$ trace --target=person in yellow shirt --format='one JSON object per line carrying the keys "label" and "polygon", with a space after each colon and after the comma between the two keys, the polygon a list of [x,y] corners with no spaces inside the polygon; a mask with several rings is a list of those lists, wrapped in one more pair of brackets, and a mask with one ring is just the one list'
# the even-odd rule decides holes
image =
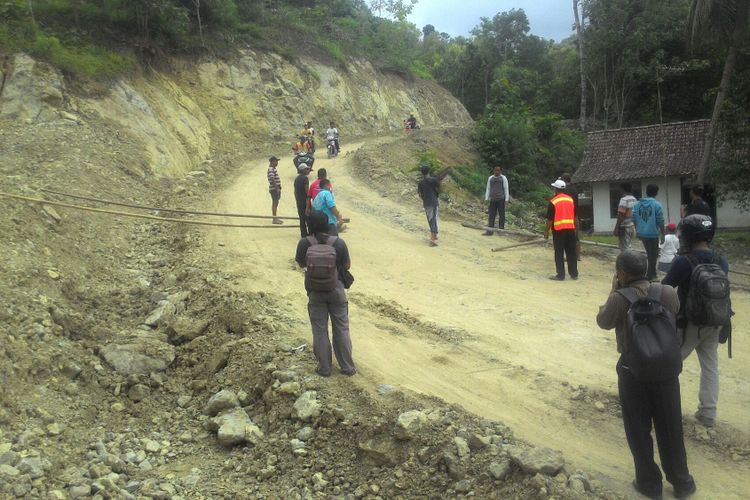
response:
{"label": "person in yellow shirt", "polygon": [[307,152],[307,153],[311,152],[311,148],[306,136],[301,134],[299,137],[299,141],[292,146],[292,149],[295,154],[298,154],[303,152]]}

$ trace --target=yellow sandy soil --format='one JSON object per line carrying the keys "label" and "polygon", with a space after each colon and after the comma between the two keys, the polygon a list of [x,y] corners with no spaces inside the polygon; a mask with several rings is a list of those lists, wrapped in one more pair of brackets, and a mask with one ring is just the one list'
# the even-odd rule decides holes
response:
{"label": "yellow sandy soil", "polygon": [[[336,159],[319,158],[315,167],[326,167],[334,184],[338,208],[353,221],[342,235],[349,246],[356,283],[351,291],[350,316],[355,359],[361,374],[351,380],[371,390],[384,383],[439,397],[475,413],[511,426],[517,436],[534,444],[562,450],[571,469],[584,468],[617,492],[631,496],[632,463],[619,416],[611,405],[616,399],[616,350],[613,332],[600,331],[595,322],[596,311],[609,292],[614,262],[588,256],[580,264],[579,281],[552,282],[546,278],[555,272],[550,246],[529,246],[493,254],[491,248],[516,243],[500,236],[483,237],[479,231],[463,228],[458,221],[440,221],[440,246],[428,247],[427,224],[419,206],[380,196],[352,174],[346,150]],[[730,453],[716,442],[739,444],[742,450],[750,450],[750,344],[742,334],[750,319],[750,296],[746,293],[734,293],[736,341],[733,360],[727,360],[725,348],[720,348],[722,376],[717,437],[705,442],[697,439],[692,417],[697,401],[699,371],[696,356],[687,359],[681,381],[689,464],[700,490],[695,499],[750,498],[750,461],[747,455]],[[284,298],[279,304],[297,317],[299,336],[309,337],[302,277],[293,261],[298,229],[218,230],[208,232],[210,258],[240,278],[236,285],[249,290],[273,292]],[[232,186],[215,202],[217,210],[271,215],[266,178],[266,161],[248,163]],[[296,174],[288,158],[279,167],[283,184],[280,215],[295,216],[292,182]],[[607,403],[603,411],[571,397],[579,385]],[[446,342],[423,325],[429,321],[463,338],[458,342]],[[374,304],[393,302],[403,309],[395,321]]]}

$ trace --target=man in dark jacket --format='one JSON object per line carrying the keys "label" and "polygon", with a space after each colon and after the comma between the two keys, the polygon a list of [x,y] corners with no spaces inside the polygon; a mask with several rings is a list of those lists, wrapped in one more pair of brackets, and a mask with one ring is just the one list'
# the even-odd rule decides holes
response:
{"label": "man in dark jacket", "polygon": [[309,165],[305,163],[300,163],[297,168],[298,170],[298,175],[295,179],[294,184],[294,193],[300,224],[300,232],[302,238],[307,237],[309,233],[307,225],[307,218],[306,214],[307,208],[307,198],[309,186],[309,182],[308,175],[311,169]]}
{"label": "man in dark jacket", "polygon": [[[686,498],[696,491],[695,481],[689,473],[683,435],[679,381],[678,376],[662,381],[643,381],[635,378],[621,356],[617,364],[618,387],[625,433],[633,457],[635,469],[634,488],[640,493],[652,499],[662,499],[662,475],[653,457],[652,424],[656,435],[662,467],[667,480],[673,485],[675,498]],[[618,353],[627,353],[627,316],[630,305],[627,299],[616,290],[629,287],[639,298],[648,295],[650,284],[646,278],[647,268],[647,256],[632,250],[625,250],[617,257],[612,289],[606,302],[600,309],[596,319],[600,328],[607,330],[615,328]],[[675,315],[678,311],[679,303],[676,291],[668,286],[652,285],[661,288],[661,304]]]}
{"label": "man in dark jacket", "polygon": [[729,270],[727,260],[722,256],[716,255],[709,245],[713,238],[715,229],[711,217],[697,214],[685,217],[678,226],[682,246],[687,252],[674,258],[669,272],[661,283],[676,287],[681,306],[678,316],[678,327],[683,335],[682,356],[685,360],[695,349],[697,353],[701,368],[698,409],[695,414],[696,421],[707,427],[713,427],[715,423],[719,393],[718,345],[722,327],[696,325],[687,317],[685,309],[690,288],[692,272],[695,265],[716,262],[726,274]]}

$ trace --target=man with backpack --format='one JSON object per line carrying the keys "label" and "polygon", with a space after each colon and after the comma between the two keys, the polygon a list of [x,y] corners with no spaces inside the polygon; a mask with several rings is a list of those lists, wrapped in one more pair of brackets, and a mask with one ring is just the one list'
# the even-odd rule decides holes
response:
{"label": "man with backpack", "polygon": [[662,498],[662,475],[654,460],[651,434],[652,424],[656,435],[662,467],[667,480],[673,485],[675,498],[686,498],[696,491],[695,483],[688,470],[683,434],[679,379],[681,368],[680,338],[677,331],[675,315],[680,307],[676,291],[671,287],[651,283],[646,279],[647,257],[633,250],[625,250],[617,256],[612,289],[606,302],[600,309],[596,319],[599,327],[606,330],[615,329],[617,349],[621,355],[617,363],[618,387],[625,433],[634,460],[635,472],[634,488],[640,493],[652,499]]}
{"label": "man with backpack", "polygon": [[678,226],[682,247],[687,252],[675,257],[669,272],[661,283],[676,287],[681,306],[678,316],[678,326],[683,338],[682,359],[687,358],[693,350],[697,351],[701,369],[698,411],[694,414],[697,421],[708,428],[715,425],[719,392],[718,345],[729,340],[731,356],[731,303],[729,294],[728,267],[727,260],[710,249],[709,244],[713,238],[715,230],[711,216],[695,214],[684,218]]}
{"label": "man with backpack", "polygon": [[[313,336],[313,351],[318,363],[316,373],[324,377],[330,376],[332,369],[332,349],[343,375],[351,376],[357,372],[352,357],[352,346],[349,329],[348,304],[343,278],[344,273],[350,268],[351,263],[348,249],[344,240],[328,234],[328,215],[318,211],[312,211],[308,218],[311,235],[301,239],[297,246],[295,259],[299,266],[305,269],[305,286],[308,296],[308,310]],[[328,319],[330,315],[333,341],[333,347],[328,335]]]}

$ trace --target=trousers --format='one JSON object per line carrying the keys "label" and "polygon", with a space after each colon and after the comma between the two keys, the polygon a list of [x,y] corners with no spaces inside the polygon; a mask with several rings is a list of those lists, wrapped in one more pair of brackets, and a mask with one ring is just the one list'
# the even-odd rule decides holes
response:
{"label": "trousers", "polygon": [[659,255],[659,238],[650,238],[640,237],[641,240],[645,250],[646,250],[648,263],[647,278],[650,280],[655,279],[657,275],[657,263]]}
{"label": "trousers", "polygon": [[307,217],[305,213],[306,207],[303,206],[302,208],[298,207],[298,212],[300,231],[301,237],[303,238],[307,237],[310,233],[308,229],[307,222]]}
{"label": "trousers", "polygon": [[698,416],[709,421],[715,421],[717,414],[717,406],[719,395],[719,377],[718,344],[719,335],[721,327],[700,327],[688,321],[687,327],[679,332],[683,335],[683,343],[681,353],[683,360],[695,350],[697,354],[700,366],[700,378],[699,395]]}
{"label": "trousers", "polygon": [[695,483],[688,470],[686,451],[684,446],[681,407],[679,379],[675,377],[665,381],[645,382],[635,379],[629,368],[624,365],[621,358],[617,363],[618,387],[626,438],[634,461],[636,481],[639,489],[653,496],[661,495],[662,489],[662,475],[654,459],[653,441],[651,437],[652,423],[655,432],[662,468],[667,479],[677,491],[687,491]]}
{"label": "trousers", "polygon": [[[313,351],[318,363],[318,374],[327,375],[331,373],[332,365],[332,351],[335,356],[343,374],[355,374],[356,368],[352,356],[352,345],[349,328],[348,307],[348,301],[343,284],[339,282],[337,288],[330,292],[309,291],[308,296],[308,311],[312,329],[313,339]],[[328,330],[329,316],[331,321],[333,342],[329,339]]]}
{"label": "trousers", "polygon": [[575,278],[578,276],[576,246],[576,235],[575,229],[564,229],[552,231],[556,270],[556,274],[558,278],[565,278],[565,261],[567,261],[568,271],[571,277]]}
{"label": "trousers", "polygon": [[503,229],[505,228],[505,199],[501,199],[499,200],[491,200],[489,206],[488,212],[489,216],[488,221],[488,227],[494,227],[495,219],[497,215],[498,221],[498,228]]}
{"label": "trousers", "polygon": [[433,206],[425,206],[424,208],[430,230],[431,233],[437,235],[438,233],[438,225],[439,205]]}

